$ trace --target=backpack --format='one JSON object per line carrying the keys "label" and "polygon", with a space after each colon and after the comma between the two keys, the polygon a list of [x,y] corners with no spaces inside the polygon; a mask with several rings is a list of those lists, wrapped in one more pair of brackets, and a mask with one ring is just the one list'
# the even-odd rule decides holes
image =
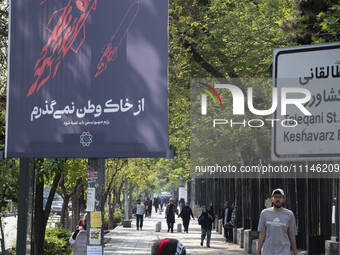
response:
{"label": "backpack", "polygon": [[198,219],[198,224],[201,225],[202,225],[202,223],[204,219],[204,215],[202,214],[201,214]]}

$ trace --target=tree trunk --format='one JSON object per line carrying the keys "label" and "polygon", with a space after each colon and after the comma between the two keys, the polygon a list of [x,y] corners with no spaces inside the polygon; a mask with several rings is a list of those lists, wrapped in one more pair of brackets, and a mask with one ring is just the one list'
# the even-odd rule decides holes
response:
{"label": "tree trunk", "polygon": [[39,255],[43,254],[44,247],[44,243],[46,228],[47,223],[51,208],[52,203],[56,190],[58,184],[61,177],[61,173],[57,173],[54,178],[50,193],[46,204],[45,211],[43,208],[43,201],[44,181],[36,181],[35,203],[33,229],[33,255]]}
{"label": "tree trunk", "polygon": [[71,200],[72,202],[72,216],[71,227],[71,231],[73,232],[75,231],[75,227],[77,223],[76,218],[76,196]]}
{"label": "tree trunk", "polygon": [[79,185],[76,190],[75,195],[72,200],[72,212],[73,210],[72,216],[73,222],[72,227],[72,231],[75,231],[75,226],[78,222],[80,219],[80,213],[84,211],[85,211],[84,198],[84,192],[83,185]]}
{"label": "tree trunk", "polygon": [[108,229],[113,229],[114,227],[114,205],[112,201],[112,193],[109,194],[108,209],[109,216],[108,223]]}
{"label": "tree trunk", "polygon": [[1,248],[2,254],[5,254],[5,239],[3,226],[2,221],[2,216],[0,216],[0,224],[1,240]]}
{"label": "tree trunk", "polygon": [[[68,219],[68,205],[70,197],[67,194],[65,197],[64,195],[62,210],[61,209],[60,225],[64,228],[66,228],[65,218],[67,217]],[[67,216],[66,214],[67,212]]]}
{"label": "tree trunk", "polygon": [[78,189],[76,193],[75,202],[76,203],[72,206],[75,207],[75,214],[74,214],[76,225],[80,219],[81,204],[80,200],[81,194],[81,189]]}
{"label": "tree trunk", "polygon": [[80,210],[81,212],[85,212],[86,208],[85,193],[84,186],[81,185],[80,194],[81,194],[79,198],[80,204]]}
{"label": "tree trunk", "polygon": [[39,181],[41,182],[36,182],[35,203],[34,217],[33,238],[33,245],[34,255],[38,255],[43,254],[44,242],[46,227],[47,220],[45,220],[45,216],[43,208],[43,199],[44,181]]}
{"label": "tree trunk", "polygon": [[[61,214],[60,223],[63,228],[69,227],[68,226],[68,204],[71,198],[75,196],[76,196],[78,187],[82,184],[82,178],[80,177],[77,179],[75,184],[73,187],[71,192],[67,194],[67,190],[65,186],[65,177],[63,173],[62,175],[59,183],[59,187],[60,186],[63,198],[63,204]],[[65,217],[66,219],[66,224],[65,221]],[[66,214],[67,212],[67,216]]]}
{"label": "tree trunk", "polygon": [[123,174],[120,186],[117,191],[116,195],[116,199],[115,202],[118,203],[120,210],[122,210],[122,204],[120,200],[120,195],[122,191],[124,183],[124,178],[125,178]]}

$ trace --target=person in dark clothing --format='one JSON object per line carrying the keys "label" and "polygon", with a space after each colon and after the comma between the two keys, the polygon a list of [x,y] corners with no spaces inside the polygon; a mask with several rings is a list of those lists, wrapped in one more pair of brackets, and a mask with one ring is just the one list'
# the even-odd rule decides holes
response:
{"label": "person in dark clothing", "polygon": [[188,233],[188,228],[190,220],[190,216],[194,219],[195,219],[193,215],[192,209],[190,208],[190,204],[188,201],[181,211],[180,215],[179,215],[182,219],[184,228],[184,232]]}
{"label": "person in dark clothing", "polygon": [[233,242],[233,225],[231,221],[232,219],[232,214],[233,208],[230,207],[228,201],[226,201],[223,209],[221,215],[222,213],[222,222],[225,232],[226,242]]}
{"label": "person in dark clothing", "polygon": [[175,221],[175,214],[179,215],[178,214],[178,212],[177,208],[174,203],[174,199],[171,198],[170,201],[170,203],[166,206],[165,217],[167,219],[168,231],[168,233],[170,229],[173,234],[173,228]]}
{"label": "person in dark clothing", "polygon": [[203,246],[203,241],[204,243],[205,236],[207,236],[207,240],[206,245],[209,249],[210,247],[210,243],[212,227],[212,223],[213,223],[215,219],[215,215],[213,211],[213,207],[211,206],[207,207],[209,208],[207,210],[205,205],[203,205],[202,208],[202,213],[200,217],[202,217],[201,226],[201,241],[200,245]]}
{"label": "person in dark clothing", "polygon": [[145,209],[145,217],[151,217],[152,207],[152,201],[148,196],[145,202],[144,201]]}
{"label": "person in dark clothing", "polygon": [[178,201],[179,203],[178,199],[175,198],[174,200],[174,204],[177,209],[178,206]]}
{"label": "person in dark clothing", "polygon": [[160,207],[161,211],[163,211],[164,199],[165,198],[161,197],[160,202]]}
{"label": "person in dark clothing", "polygon": [[149,200],[148,211],[148,217],[151,217],[152,211],[152,200],[153,199]]}
{"label": "person in dark clothing", "polygon": [[154,199],[153,205],[155,208],[155,212],[157,213],[159,205],[159,199],[160,198],[156,197]]}
{"label": "person in dark clothing", "polygon": [[148,196],[147,198],[144,202],[145,208],[145,217],[148,217],[149,215],[149,208],[150,200]]}
{"label": "person in dark clothing", "polygon": [[186,204],[184,198],[181,198],[179,202],[180,209],[180,213],[181,212],[183,208]]}

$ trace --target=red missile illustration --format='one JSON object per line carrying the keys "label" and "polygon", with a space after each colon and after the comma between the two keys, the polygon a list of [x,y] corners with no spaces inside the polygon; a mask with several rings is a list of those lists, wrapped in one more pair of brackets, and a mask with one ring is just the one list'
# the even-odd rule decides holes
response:
{"label": "red missile illustration", "polygon": [[118,48],[121,46],[122,42],[126,35],[133,22],[139,11],[139,0],[134,2],[129,6],[129,7],[123,19],[108,43],[103,47],[102,52],[103,54],[98,64],[97,65],[97,71],[95,75],[95,77],[99,76],[107,67],[110,62],[115,60],[117,56]]}
{"label": "red missile illustration", "polygon": [[[91,12],[96,10],[97,0],[69,0],[68,4],[64,7],[54,12],[47,25],[46,29],[51,32],[48,42],[43,46],[40,56],[35,65],[34,72],[35,81],[28,91],[27,97],[38,91],[51,77],[54,78],[61,62],[71,48],[76,53],[77,53],[85,39],[85,22]],[[41,4],[45,2],[42,0]]]}

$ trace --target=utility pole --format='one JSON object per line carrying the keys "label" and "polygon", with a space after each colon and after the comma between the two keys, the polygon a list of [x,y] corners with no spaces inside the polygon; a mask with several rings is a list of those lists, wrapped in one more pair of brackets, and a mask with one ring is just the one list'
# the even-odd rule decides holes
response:
{"label": "utility pole", "polygon": [[18,215],[17,238],[17,254],[31,254],[31,237],[33,222],[32,223],[33,203],[33,175],[33,166],[31,158],[21,158],[20,161],[19,184],[19,188],[18,203],[21,206],[18,206]]}
{"label": "utility pole", "polygon": [[86,208],[87,214],[87,255],[103,255],[104,253],[103,249],[104,243],[104,232],[103,225],[104,213],[105,176],[105,159],[98,159],[88,158],[88,177],[87,210]]}

